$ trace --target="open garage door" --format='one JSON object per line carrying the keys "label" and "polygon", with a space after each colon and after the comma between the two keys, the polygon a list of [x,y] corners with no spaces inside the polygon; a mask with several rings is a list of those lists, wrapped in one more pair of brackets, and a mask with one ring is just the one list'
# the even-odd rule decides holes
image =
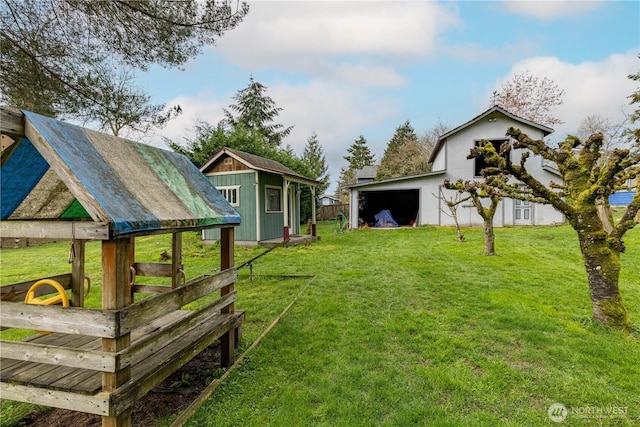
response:
{"label": "open garage door", "polygon": [[397,223],[401,226],[408,226],[413,224],[417,219],[419,208],[419,189],[407,189],[403,190],[359,191],[359,215],[360,223],[366,223],[373,227],[375,223],[375,215],[383,210],[389,210]]}

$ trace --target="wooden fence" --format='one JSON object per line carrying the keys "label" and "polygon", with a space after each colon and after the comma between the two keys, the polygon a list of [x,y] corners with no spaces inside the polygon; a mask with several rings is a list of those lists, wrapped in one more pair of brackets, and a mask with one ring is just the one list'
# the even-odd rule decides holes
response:
{"label": "wooden fence", "polygon": [[337,204],[333,205],[324,205],[319,207],[317,220],[322,221],[329,220],[333,220],[341,213],[347,217],[349,216],[349,204]]}

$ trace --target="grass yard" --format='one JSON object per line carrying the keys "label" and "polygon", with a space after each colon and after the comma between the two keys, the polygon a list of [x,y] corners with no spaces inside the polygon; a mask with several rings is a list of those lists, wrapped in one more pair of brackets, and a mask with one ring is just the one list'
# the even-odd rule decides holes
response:
{"label": "grass yard", "polygon": [[[530,426],[553,425],[547,412],[552,403],[561,403],[569,410],[563,426],[640,426],[640,334],[626,336],[593,323],[587,283],[575,234],[569,226],[496,229],[496,257],[483,256],[482,229],[465,229],[466,243],[456,243],[455,229],[427,227],[387,230],[361,230],[333,235],[331,222],[317,227],[322,240],[311,245],[277,249],[254,262],[255,281],[248,280],[248,267],[239,271],[237,308],[247,312],[243,349],[247,347],[296,296],[296,302],[273,330],[190,419],[187,426],[325,425],[330,426],[410,425],[445,426]],[[1,251],[2,284],[67,272],[68,242],[17,250]],[[640,327],[640,227],[626,234],[627,253],[622,256],[621,291],[634,326]],[[189,278],[209,271],[218,264],[218,247],[202,248],[196,235],[185,236],[185,269]],[[138,261],[157,261],[160,252],[169,248],[168,237],[152,236],[137,240]],[[89,243],[87,272],[97,283],[100,279],[99,243]],[[13,425],[27,405],[3,401],[2,427]],[[236,265],[262,252],[262,248],[236,250]],[[100,294],[98,282],[88,302],[99,305]],[[21,336],[5,330],[3,339],[15,339]],[[163,419],[159,424],[168,426],[172,419]],[[285,275],[310,275],[289,278]]]}

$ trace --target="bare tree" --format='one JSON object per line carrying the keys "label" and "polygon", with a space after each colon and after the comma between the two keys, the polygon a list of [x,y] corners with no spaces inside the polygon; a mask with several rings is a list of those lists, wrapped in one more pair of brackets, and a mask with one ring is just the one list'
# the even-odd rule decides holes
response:
{"label": "bare tree", "polygon": [[[467,193],[472,203],[483,220],[484,238],[484,255],[495,255],[495,236],[493,222],[494,217],[499,203],[502,198],[499,182],[503,183],[507,180],[501,175],[487,175],[484,181],[465,181],[459,180],[452,184],[447,178],[443,184],[446,189],[455,190],[462,194]],[[489,206],[485,206],[482,201],[484,199],[489,199]]]}
{"label": "bare tree", "polygon": [[577,136],[582,140],[586,139],[591,135],[598,133],[602,133],[604,138],[602,149],[606,152],[608,152],[615,147],[621,146],[624,142],[624,132],[625,128],[628,124],[629,120],[627,116],[622,122],[613,122],[610,118],[597,114],[591,114],[582,121],[577,131]]}
{"label": "bare tree", "polygon": [[560,119],[552,115],[552,111],[563,103],[563,98],[565,91],[547,77],[541,79],[535,76],[530,70],[526,69],[521,72],[515,73],[509,81],[505,82],[499,91],[494,91],[492,97],[492,104],[501,106],[513,114],[539,124],[549,126],[562,123]]}
{"label": "bare tree", "polygon": [[[465,242],[465,238],[461,230],[458,219],[457,210],[460,205],[470,199],[470,197],[462,197],[462,193],[456,191],[455,196],[448,199],[445,196],[442,190],[442,185],[439,188],[439,198],[444,202],[448,209],[448,211],[444,209],[440,208],[440,211],[446,215],[451,217],[454,221],[457,233],[458,242],[462,243]],[[437,197],[434,193],[434,197]]]}

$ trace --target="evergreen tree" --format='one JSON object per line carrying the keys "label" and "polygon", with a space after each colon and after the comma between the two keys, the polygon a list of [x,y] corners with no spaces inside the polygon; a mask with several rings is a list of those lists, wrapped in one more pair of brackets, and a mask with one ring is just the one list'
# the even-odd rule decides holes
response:
{"label": "evergreen tree", "polygon": [[377,171],[376,179],[380,180],[398,177],[422,174],[430,171],[430,166],[428,163],[428,159],[440,135],[446,133],[447,129],[447,125],[439,122],[421,137],[417,137],[416,133],[408,121],[397,128],[386,149]]}
{"label": "evergreen tree", "polygon": [[374,156],[367,145],[367,141],[361,134],[347,150],[349,154],[343,157],[348,162],[348,166],[342,168],[336,192],[336,196],[345,203],[349,203],[349,196],[345,189],[347,186],[356,182],[356,171],[363,168],[374,164],[375,160]]}
{"label": "evergreen tree", "polygon": [[[630,114],[629,121],[633,124],[640,122],[640,84],[629,97],[630,101],[630,105],[635,105],[635,110]],[[636,128],[629,128],[624,131],[623,135],[627,136],[629,140],[636,143],[636,149],[640,149],[640,127],[634,127]],[[638,73],[628,75],[628,78],[639,83],[640,83],[640,71],[636,72]]]}
{"label": "evergreen tree", "polygon": [[335,194],[336,198],[340,199],[343,204],[348,204],[350,201],[350,197],[349,193],[346,188],[347,186],[356,182],[355,170],[351,169],[347,167],[342,167]]}
{"label": "evergreen tree", "polygon": [[387,156],[398,151],[402,145],[403,145],[408,141],[414,141],[418,139],[418,138],[413,128],[408,120],[403,124],[395,129],[394,134],[388,144],[382,159],[381,164]]}
{"label": "evergreen tree", "polygon": [[113,102],[102,89],[119,86],[120,69],[136,68],[145,71],[155,64],[170,67],[180,66],[199,54],[203,45],[213,45],[218,38],[241,23],[248,10],[248,5],[230,0],[186,0],[178,2],[162,2],[151,0],[98,1],[90,0],[1,0],[0,5],[0,100],[7,105],[54,117],[66,116],[101,122],[106,118],[111,121],[106,127],[116,129],[130,120],[162,119],[157,106],[147,105],[149,99],[131,86],[129,79],[124,95],[133,96],[134,104]]}
{"label": "evergreen tree", "polygon": [[324,184],[321,186],[317,187],[317,195],[323,194],[329,184],[329,180],[330,176],[328,172],[328,167],[326,163],[326,159],[323,152],[323,148],[318,139],[317,135],[314,131],[311,136],[307,139],[307,143],[304,149],[302,156],[303,161],[307,163],[310,169],[310,173],[309,177],[318,180]]}
{"label": "evergreen tree", "polygon": [[369,165],[373,165],[375,160],[367,144],[367,142],[363,135],[360,135],[359,137],[347,150],[349,154],[343,157],[349,164],[348,169],[355,171]]}
{"label": "evergreen tree", "polygon": [[[282,139],[289,135],[294,126],[287,127],[273,122],[282,110],[282,108],[278,107],[273,99],[266,95],[267,87],[250,77],[250,81],[247,87],[238,91],[233,98],[236,103],[229,106],[231,111],[224,109],[225,121],[233,128],[242,126],[262,136],[266,143],[273,145],[278,146],[282,143]],[[238,114],[235,117],[233,113]]]}
{"label": "evergreen tree", "polygon": [[[415,160],[416,156],[423,157],[425,156],[420,154],[420,147],[417,143],[418,138],[413,128],[408,120],[402,125],[397,127],[385,150],[378,169],[376,179],[381,180],[395,177],[406,176],[408,171],[406,167],[408,160]],[[412,147],[405,147],[408,143]]]}
{"label": "evergreen tree", "polygon": [[278,156],[278,148],[265,144],[261,136],[243,126],[238,126],[231,129],[226,128],[223,121],[219,122],[215,127],[205,121],[201,121],[195,127],[194,131],[195,133],[194,137],[185,139],[186,147],[172,141],[164,139],[172,150],[188,157],[195,166],[200,167],[204,164],[223,147],[227,147],[257,155],[262,157],[274,159]]}
{"label": "evergreen tree", "polygon": [[312,216],[312,203],[316,203],[316,208],[318,208],[318,197],[325,192],[329,185],[329,179],[328,168],[322,147],[318,140],[317,134],[314,131],[307,140],[302,156],[301,160],[306,164],[309,169],[309,177],[321,182],[322,184],[316,187],[315,194],[315,199],[311,197],[311,189],[307,186],[303,186],[301,192],[301,220],[304,221]]}

